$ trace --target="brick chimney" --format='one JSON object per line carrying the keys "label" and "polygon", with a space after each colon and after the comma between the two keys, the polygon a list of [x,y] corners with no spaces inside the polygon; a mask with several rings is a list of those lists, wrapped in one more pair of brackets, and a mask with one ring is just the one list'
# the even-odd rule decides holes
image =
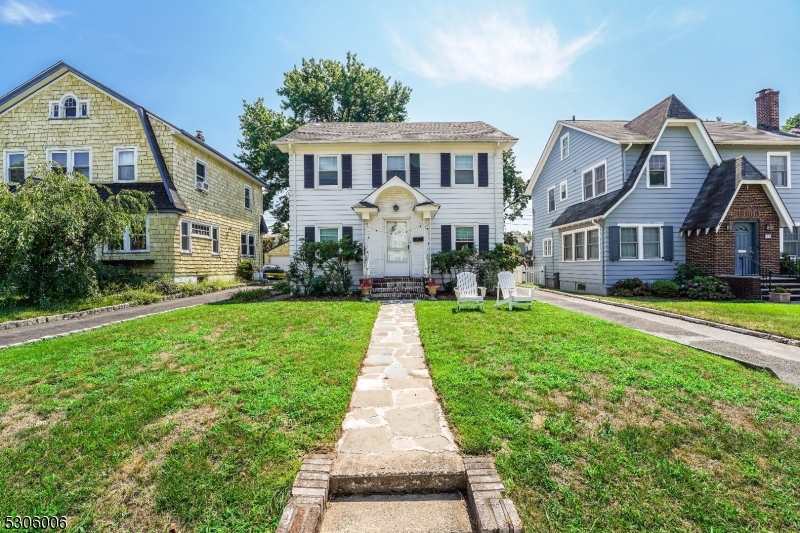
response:
{"label": "brick chimney", "polygon": [[757,96],[755,100],[756,106],[756,116],[757,128],[770,131],[779,131],[780,127],[779,104],[779,91],[772,90],[770,87],[757,92]]}
{"label": "brick chimney", "polygon": [[205,142],[205,138],[202,131],[200,130],[196,130],[196,138],[202,142]]}

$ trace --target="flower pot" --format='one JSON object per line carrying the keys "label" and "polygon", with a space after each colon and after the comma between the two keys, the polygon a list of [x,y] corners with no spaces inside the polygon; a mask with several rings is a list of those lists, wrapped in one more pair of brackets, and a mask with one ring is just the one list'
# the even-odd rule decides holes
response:
{"label": "flower pot", "polygon": [[789,303],[791,300],[791,293],[788,292],[784,293],[769,292],[769,301],[777,303]]}
{"label": "flower pot", "polygon": [[371,291],[371,287],[361,287],[361,290],[362,296],[366,298],[370,296]]}
{"label": "flower pot", "polygon": [[435,297],[435,296],[437,292],[438,286],[428,286],[427,289],[430,296]]}

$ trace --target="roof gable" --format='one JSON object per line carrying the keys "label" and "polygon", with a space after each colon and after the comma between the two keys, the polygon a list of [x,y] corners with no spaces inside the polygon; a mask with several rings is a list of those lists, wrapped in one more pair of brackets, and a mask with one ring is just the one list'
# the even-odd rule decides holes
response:
{"label": "roof gable", "polygon": [[697,119],[697,117],[673,94],[641,114],[626,124],[625,128],[648,137],[653,138],[657,137],[662,129],[667,119]]}

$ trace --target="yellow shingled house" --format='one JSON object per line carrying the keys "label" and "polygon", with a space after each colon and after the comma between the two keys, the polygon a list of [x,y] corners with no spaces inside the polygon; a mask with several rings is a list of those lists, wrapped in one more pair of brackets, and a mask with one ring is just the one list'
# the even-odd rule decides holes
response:
{"label": "yellow shingled house", "polygon": [[239,261],[249,258],[258,269],[261,263],[262,201],[262,181],[207,144],[200,132],[194,135],[153,114],[143,107],[65,63],[59,62],[0,97],[0,139],[2,180],[13,183],[20,182],[41,163],[86,175],[92,183],[105,185],[113,192],[123,189],[132,189],[151,194],[157,210],[148,216],[144,234],[126,233],[122,242],[98,251],[101,260],[110,264],[124,264],[147,276],[167,274],[177,281],[195,281],[199,278],[233,278]]}

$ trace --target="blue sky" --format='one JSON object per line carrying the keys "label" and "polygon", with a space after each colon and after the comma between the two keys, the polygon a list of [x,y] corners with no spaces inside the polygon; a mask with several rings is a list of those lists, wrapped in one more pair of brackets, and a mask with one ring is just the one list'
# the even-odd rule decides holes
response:
{"label": "blue sky", "polygon": [[[673,92],[701,118],[754,122],[754,92],[767,86],[781,91],[781,119],[800,112],[800,72],[798,68],[796,27],[800,16],[800,2],[703,2],[585,1],[373,2],[145,1],[137,2],[0,0],[0,45],[4,58],[0,76],[0,93],[6,92],[61,58],[187,130],[203,129],[208,142],[228,155],[236,154],[242,101],[264,96],[266,104],[277,109],[280,101],[275,93],[284,73],[305,57],[344,59],[347,50],[357,53],[360,59],[413,88],[408,119],[418,121],[483,120],[521,139],[516,148],[518,167],[528,179],[558,118],[629,119]],[[525,222],[513,226],[529,229]]]}

